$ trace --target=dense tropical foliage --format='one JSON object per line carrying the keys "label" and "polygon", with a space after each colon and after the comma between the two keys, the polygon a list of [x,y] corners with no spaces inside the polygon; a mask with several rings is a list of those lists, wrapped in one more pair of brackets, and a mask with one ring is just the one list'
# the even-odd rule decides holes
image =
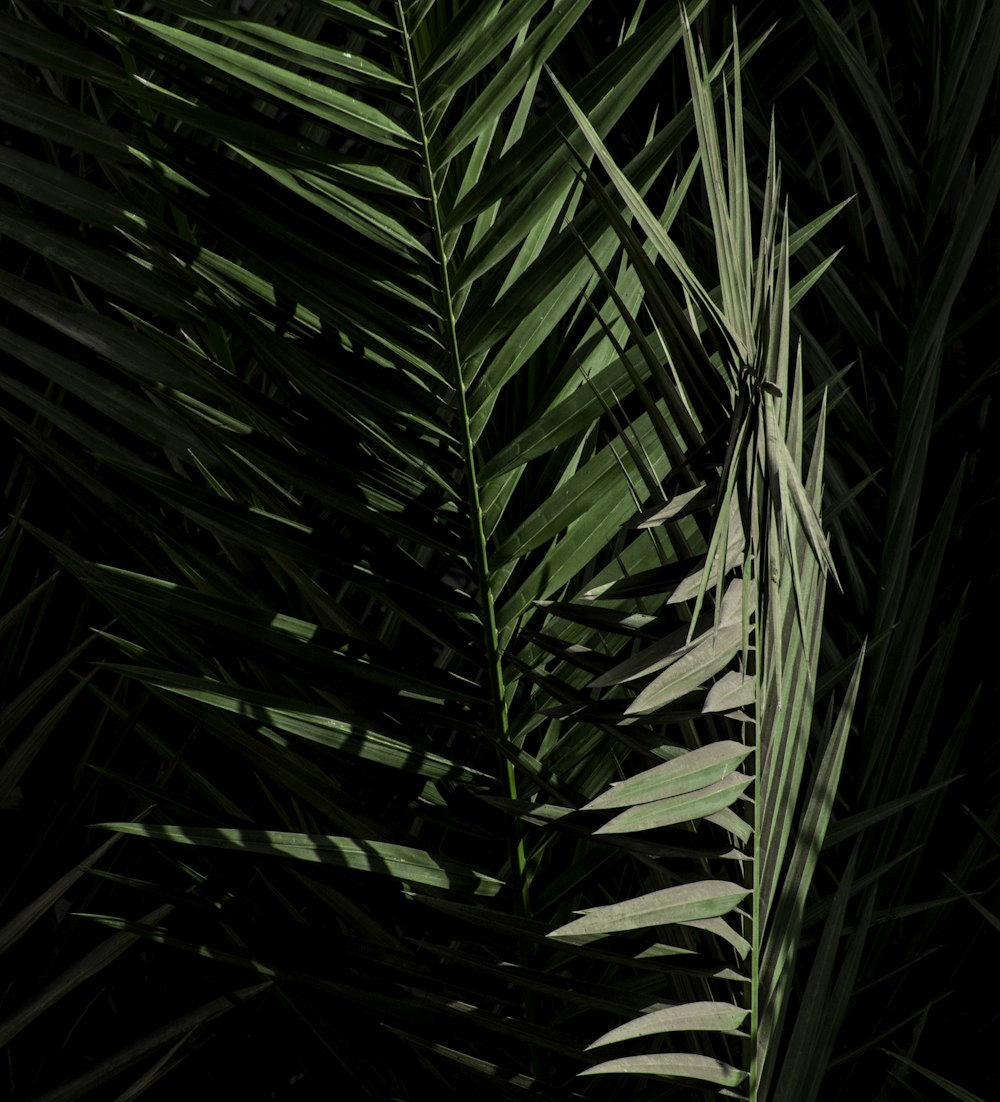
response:
{"label": "dense tropical foliage", "polygon": [[983,1],[739,5],[568,0],[67,0],[11,0],[0,18],[0,361],[7,503],[0,543],[0,789],[9,857],[0,910],[2,1091],[13,1100],[175,1098],[184,1090],[251,1099],[593,1098],[922,1099],[990,1097],[996,1012],[984,996],[997,935],[998,757],[990,725],[997,701],[984,652],[997,605],[994,315],[1000,302],[1000,4]]}

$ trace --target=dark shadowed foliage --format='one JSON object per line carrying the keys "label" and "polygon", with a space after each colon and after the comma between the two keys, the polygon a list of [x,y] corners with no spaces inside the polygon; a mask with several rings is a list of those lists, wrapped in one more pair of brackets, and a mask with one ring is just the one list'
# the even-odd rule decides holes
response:
{"label": "dark shadowed foliage", "polygon": [[0,889],[0,1094],[17,1102],[170,1100],[190,1094],[247,1099],[742,1099],[765,1102],[991,1099],[995,1090],[990,964],[1000,943],[997,686],[987,666],[998,604],[995,320],[1000,303],[1000,2],[660,4],[571,0],[11,0],[0,14],[0,379],[6,506],[0,538],[0,798],[9,861]]}

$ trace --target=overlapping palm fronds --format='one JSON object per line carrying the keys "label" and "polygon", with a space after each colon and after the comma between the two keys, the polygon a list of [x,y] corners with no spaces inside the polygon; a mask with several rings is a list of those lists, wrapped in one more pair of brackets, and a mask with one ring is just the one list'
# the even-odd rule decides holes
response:
{"label": "overlapping palm fronds", "polygon": [[[782,147],[784,118],[763,122],[754,60],[804,28],[863,91],[865,58],[837,18],[806,3],[806,24],[730,28],[709,67],[692,24],[715,36],[714,4],[597,6],[582,0],[442,0],[47,4],[18,0],[0,20],[0,114],[13,139],[0,149],[2,415],[13,443],[0,624],[14,700],[4,718],[0,795],[22,838],[0,949],[17,962],[0,1014],[12,1098],[171,1097],[190,1085],[258,1098],[304,1090],[378,1099],[487,1091],[491,1097],[745,1097],[789,1102],[840,1087],[835,1040],[860,986],[878,980],[884,909],[912,904],[910,851],[926,840],[958,757],[891,770],[905,716],[928,719],[904,745],[927,743],[955,632],[945,636],[917,698],[921,638],[939,616],[914,593],[933,592],[949,547],[945,525],[921,548],[919,494],[952,312],[985,231],[995,156],[977,174],[908,357],[889,481],[826,428],[852,422],[860,442],[873,428],[843,367],[878,322],[832,262],[829,231],[875,202],[866,176],[855,206],[827,181],[819,203]],[[975,138],[951,139],[948,119],[986,113],[992,85],[947,74],[931,224]],[[906,286],[900,212],[889,202],[872,215],[900,289]],[[891,533],[876,564],[862,506],[873,485],[888,487]],[[830,97],[820,103],[850,161],[865,153]],[[956,31],[949,66],[986,46]],[[983,858],[972,845],[957,881],[969,888]],[[829,303],[849,321],[827,341],[822,326]],[[35,1058],[44,1028],[63,1037],[43,1064]],[[911,1050],[880,1073],[935,1063]],[[907,133],[883,103],[879,135]],[[904,210],[911,180],[891,162]],[[879,570],[892,584],[866,605]]]}
{"label": "overlapping palm fronds", "polygon": [[[738,61],[731,110],[725,109],[725,141],[720,143],[704,60],[689,37],[685,43],[719,274],[719,302],[692,276],[658,222],[622,177],[582,115],[577,119],[637,220],[716,335],[718,370],[731,391],[733,407],[724,462],[704,470],[705,481],[640,520],[648,532],[699,506],[713,519],[707,553],[679,582],[668,571],[651,571],[640,592],[665,601],[677,630],[614,664],[590,684],[601,689],[640,687],[622,710],[627,731],[665,739],[653,751],[666,761],[613,785],[583,810],[617,812],[596,834],[634,834],[683,823],[738,844],[717,868],[708,860],[693,869],[654,869],[644,894],[589,909],[551,936],[573,938],[660,929],[670,945],[692,941],[702,953],[728,945],[738,960],[677,988],[688,1001],[650,1012],[605,1034],[595,1044],[619,1043],[650,1035],[708,1031],[692,1053],[679,1047],[609,1060],[590,1069],[592,1073],[628,1072],[700,1079],[747,1091],[745,1098],[809,1098],[819,1086],[814,1063],[818,1036],[829,1035],[826,1000],[806,1001],[779,1066],[779,1044],[790,997],[809,889],[830,820],[858,686],[860,658],[843,704],[826,728],[813,718],[826,577],[833,567],[821,523],[825,405],[821,409],[806,473],[803,469],[803,381],[801,357],[790,350],[789,230],[779,213],[780,183],[772,140],[758,240],[754,240],[743,139],[744,126]],[[836,949],[842,933],[848,878],[812,969],[812,984],[829,988]],[[669,288],[647,267],[646,301],[669,297]],[[631,586],[629,577],[587,596],[613,599]],[[744,816],[734,811],[742,799],[750,802]],[[725,1034],[744,1038],[725,1046]]]}

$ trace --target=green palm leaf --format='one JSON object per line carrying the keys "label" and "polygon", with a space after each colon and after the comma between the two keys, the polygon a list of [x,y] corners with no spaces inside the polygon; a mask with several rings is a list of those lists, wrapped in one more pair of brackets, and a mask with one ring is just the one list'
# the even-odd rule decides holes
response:
{"label": "green palm leaf", "polygon": [[[989,316],[996,191],[996,4],[969,0],[913,18],[803,1],[801,20],[692,4],[418,0],[18,4],[0,19],[0,235],[0,380],[9,439],[8,525],[0,535],[0,804],[23,825],[0,943],[20,943],[0,1017],[12,1096],[39,1099],[186,1089],[237,1034],[273,1063],[276,1097],[301,1066],[380,1100],[445,1092],[561,1098],[737,1097],[774,1100],[849,1097],[873,1046],[898,1041],[898,1024],[865,1025],[866,991],[903,968],[893,915],[908,915],[913,959],[922,961],[951,900],[978,897],[986,866],[979,834],[954,860],[959,896],[917,890],[974,725],[971,706],[939,731],[943,706],[961,694],[964,615],[983,616],[953,559],[958,535],[996,494],[982,447],[963,443],[991,367],[965,372],[963,339]],[[139,942],[165,993],[156,1015],[134,1005],[119,952]],[[272,993],[230,1015],[231,968],[266,976]],[[83,831],[95,822],[131,838],[95,853]],[[41,1031],[69,1038],[57,1061],[31,1059]],[[597,1062],[590,1048],[621,1044],[624,1056]],[[94,922],[117,931],[95,948]],[[987,746],[972,772],[991,777]]]}

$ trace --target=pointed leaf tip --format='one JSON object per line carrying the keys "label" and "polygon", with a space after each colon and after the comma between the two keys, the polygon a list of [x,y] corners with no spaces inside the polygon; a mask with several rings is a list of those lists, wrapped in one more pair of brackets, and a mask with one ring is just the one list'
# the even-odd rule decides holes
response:
{"label": "pointed leaf tip", "polygon": [[680,1053],[665,1053],[626,1057],[598,1064],[580,1073],[586,1075],[618,1073],[651,1075],[660,1077],[696,1079],[725,1086],[738,1086],[746,1077],[746,1073],[723,1062],[700,1054]]}
{"label": "pointed leaf tip", "polygon": [[579,918],[549,933],[549,938],[582,935],[600,935],[723,915],[730,912],[750,893],[749,889],[727,881],[706,880],[671,887],[618,903],[586,909]]}

